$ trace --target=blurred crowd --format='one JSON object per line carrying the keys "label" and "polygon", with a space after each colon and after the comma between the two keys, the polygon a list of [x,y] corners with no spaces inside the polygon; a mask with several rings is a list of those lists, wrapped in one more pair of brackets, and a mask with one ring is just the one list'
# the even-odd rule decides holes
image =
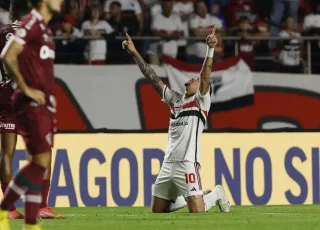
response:
{"label": "blurred crowd", "polygon": [[[306,64],[308,43],[298,38],[306,36],[312,37],[320,35],[320,0],[65,0],[64,10],[50,25],[56,37],[57,51],[56,62],[70,64],[125,64],[132,63],[132,58],[121,49],[121,41],[115,37],[123,36],[127,33],[134,37],[139,36],[157,37],[162,39],[135,39],[136,46],[143,56],[152,64],[160,64],[162,55],[168,55],[186,62],[195,63],[201,63],[206,53],[205,38],[215,25],[217,29],[219,44],[215,51],[215,58],[220,59],[236,55],[241,56],[253,70],[262,71],[278,71],[292,73],[301,73],[306,71]],[[320,73],[320,39],[311,42],[312,57],[312,69],[314,73]],[[0,23],[8,23],[8,12],[0,8]],[[271,36],[284,38],[286,40],[260,40]],[[223,38],[231,36],[241,37],[238,41]]]}

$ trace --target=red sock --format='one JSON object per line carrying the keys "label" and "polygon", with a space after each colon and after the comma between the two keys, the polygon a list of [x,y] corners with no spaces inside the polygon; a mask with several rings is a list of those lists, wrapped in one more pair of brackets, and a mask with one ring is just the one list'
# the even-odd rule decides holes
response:
{"label": "red sock", "polygon": [[[2,182],[1,183],[1,189],[4,197],[6,191],[9,184],[10,183]],[[14,202],[9,208],[8,206],[8,211],[12,211],[16,210],[16,208],[14,204]]]}
{"label": "red sock", "polygon": [[40,206],[42,201],[41,194],[41,192],[37,191],[28,191],[25,195],[24,203],[25,217],[25,224],[34,225],[37,223],[37,219],[39,211]]}
{"label": "red sock", "polygon": [[48,206],[47,204],[47,200],[50,189],[50,181],[51,183],[50,179],[44,179],[42,185],[42,199],[41,208],[44,208]]}
{"label": "red sock", "polygon": [[[20,170],[16,176],[10,182],[0,206],[4,210],[9,210],[11,205],[24,194],[28,194],[26,200],[26,204],[28,212],[25,213],[26,223],[35,224],[36,222],[39,209],[41,202],[42,182],[45,171],[43,167],[32,162]],[[33,203],[35,203],[35,207],[39,207],[32,210],[29,207],[31,206],[28,204],[32,202],[31,207],[33,207]]]}

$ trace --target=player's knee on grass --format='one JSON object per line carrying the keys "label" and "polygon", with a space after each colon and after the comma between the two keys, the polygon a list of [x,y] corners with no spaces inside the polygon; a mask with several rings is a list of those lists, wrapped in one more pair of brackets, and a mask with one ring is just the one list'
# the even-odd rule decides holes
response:
{"label": "player's knee on grass", "polygon": [[153,196],[152,201],[152,213],[166,213],[168,210],[171,202],[167,200],[157,197]]}
{"label": "player's knee on grass", "polygon": [[202,195],[193,195],[195,196],[190,196],[185,200],[187,200],[188,208],[190,213],[204,213],[205,211],[205,204]]}

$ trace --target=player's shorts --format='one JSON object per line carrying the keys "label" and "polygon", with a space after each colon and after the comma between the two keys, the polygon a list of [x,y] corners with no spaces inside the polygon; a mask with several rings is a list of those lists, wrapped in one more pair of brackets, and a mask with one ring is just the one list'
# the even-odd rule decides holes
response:
{"label": "player's shorts", "polygon": [[16,122],[14,113],[13,108],[11,97],[13,93],[13,90],[10,84],[10,82],[1,82],[0,85],[0,133],[16,133]]}
{"label": "player's shorts", "polygon": [[186,197],[198,195],[203,195],[200,174],[200,164],[196,162],[164,162],[162,166],[159,174],[156,180],[154,188],[153,196],[161,198],[165,200],[172,201],[174,202],[180,194]]}
{"label": "player's shorts", "polygon": [[28,150],[31,155],[35,155],[43,153],[50,152],[53,146],[55,126],[55,109],[53,108],[50,109],[47,105],[38,105],[33,102],[22,105],[18,108],[20,109],[16,111],[16,117],[17,131],[23,138],[25,143]]}

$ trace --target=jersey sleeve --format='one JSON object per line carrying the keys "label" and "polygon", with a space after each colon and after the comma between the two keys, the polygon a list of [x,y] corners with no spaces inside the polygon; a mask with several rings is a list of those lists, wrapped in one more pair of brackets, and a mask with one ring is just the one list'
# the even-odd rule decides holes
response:
{"label": "jersey sleeve", "polygon": [[211,102],[212,88],[210,84],[208,91],[207,90],[206,94],[202,95],[201,94],[199,89],[196,95],[196,99],[201,109],[206,111],[208,112],[210,110]]}
{"label": "jersey sleeve", "polygon": [[33,42],[41,38],[41,29],[39,25],[39,24],[36,23],[37,21],[36,17],[34,15],[33,17],[27,18],[21,22],[20,26],[18,28],[15,33],[14,40],[15,41],[20,44],[23,45],[25,45]]}
{"label": "jersey sleeve", "polygon": [[104,24],[104,28],[106,32],[106,34],[109,34],[114,32],[114,30],[109,23],[105,21]]}
{"label": "jersey sleeve", "polygon": [[197,29],[199,26],[198,22],[195,16],[193,16],[190,21],[190,29]]}
{"label": "jersey sleeve", "polygon": [[169,106],[181,97],[181,95],[179,93],[172,90],[167,86],[166,85],[163,87],[162,96],[162,101],[169,105]]}
{"label": "jersey sleeve", "polygon": [[153,18],[151,26],[152,31],[153,30],[159,30],[163,29],[163,26],[161,24],[161,20],[159,16],[157,15]]}

